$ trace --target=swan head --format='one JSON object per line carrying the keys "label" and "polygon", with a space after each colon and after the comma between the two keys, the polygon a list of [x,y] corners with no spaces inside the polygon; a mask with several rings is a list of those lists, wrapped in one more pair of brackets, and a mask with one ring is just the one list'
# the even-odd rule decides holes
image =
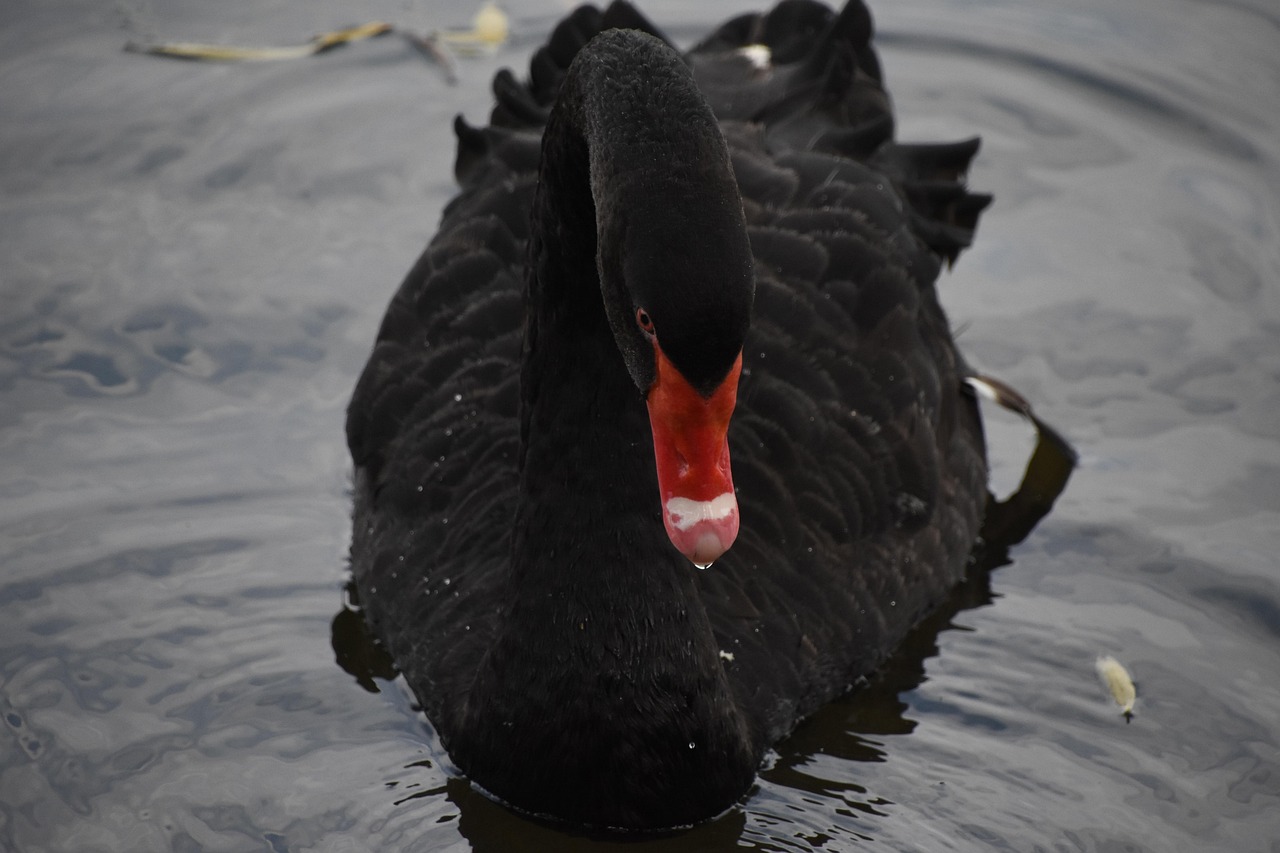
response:
{"label": "swan head", "polygon": [[754,274],[745,228],[726,215],[715,227],[692,228],[686,219],[687,232],[650,223],[647,228],[661,232],[662,253],[644,252],[642,239],[622,262],[627,298],[634,307],[619,337],[627,341],[620,346],[634,381],[645,397],[650,422],[660,502],[666,532],[674,547],[699,568],[709,566],[732,546],[739,532],[739,510],[733,484],[728,438],[742,367],[742,354],[754,293]]}

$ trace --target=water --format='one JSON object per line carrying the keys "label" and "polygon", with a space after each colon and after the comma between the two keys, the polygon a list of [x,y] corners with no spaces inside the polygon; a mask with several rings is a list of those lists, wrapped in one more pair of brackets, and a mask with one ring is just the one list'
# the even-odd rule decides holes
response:
{"label": "water", "polygon": [[[60,3],[15,2],[0,35],[0,710],[0,849],[20,851],[285,850],[603,850],[619,845],[560,833],[516,818],[453,778],[437,743],[378,660],[364,660],[343,602],[349,471],[342,435],[343,408],[389,294],[426,239],[451,191],[449,117],[484,117],[488,79],[497,64],[518,66],[564,5],[512,2],[514,43],[496,58],[461,64],[456,87],[395,38],[286,64],[223,66],[169,62],[121,53],[130,37],[286,44],[358,20],[384,18],[423,29],[466,21],[443,2]],[[1270,1],[900,0],[875,4],[885,67],[906,138],[984,137],[971,183],[998,199],[943,292],[973,362],[1021,390],[1081,451],[1081,467],[1054,513],[989,581],[966,589],[861,694],[830,706],[779,747],[745,806],[691,832],[626,849],[1275,851],[1280,833],[1280,568],[1280,260],[1279,15]],[[685,41],[742,7],[724,0],[686,6],[668,0],[645,8]],[[1031,437],[1015,420],[992,414],[997,488],[1012,489]],[[1121,659],[1138,683],[1137,715],[1127,725],[1093,671],[1099,653]],[[335,664],[334,644],[370,688]]]}

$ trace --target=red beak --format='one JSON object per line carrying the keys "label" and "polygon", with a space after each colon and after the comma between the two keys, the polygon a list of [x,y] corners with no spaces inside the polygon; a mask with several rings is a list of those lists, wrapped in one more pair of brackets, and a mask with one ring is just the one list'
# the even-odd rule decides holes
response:
{"label": "red beak", "polygon": [[726,377],[708,398],[698,393],[672,364],[655,341],[656,378],[647,396],[665,528],[674,546],[694,564],[704,568],[728,550],[738,536],[739,513],[731,475],[727,433],[735,402],[742,361],[740,353]]}

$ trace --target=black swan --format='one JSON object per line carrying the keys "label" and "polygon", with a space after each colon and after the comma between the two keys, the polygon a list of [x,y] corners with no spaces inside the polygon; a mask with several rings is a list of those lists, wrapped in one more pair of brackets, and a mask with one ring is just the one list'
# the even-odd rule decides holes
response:
{"label": "black swan", "polygon": [[936,274],[966,246],[988,197],[969,193],[961,183],[978,141],[931,145],[898,144],[872,38],[869,12],[856,0],[837,14],[812,0],[785,0],[768,14],[734,17],[683,57],[629,4],[577,8],[534,55],[527,84],[505,71],[495,78],[496,105],[486,128],[456,121],[459,196],[447,206],[438,232],[394,296],[349,409],[347,431],[356,472],[351,569],[367,619],[414,691],[457,766],[486,793],[524,812],[588,826],[643,830],[681,826],[714,817],[745,794],[769,745],[878,665],[963,576],[987,500],[984,437],[969,377],[935,293]]}

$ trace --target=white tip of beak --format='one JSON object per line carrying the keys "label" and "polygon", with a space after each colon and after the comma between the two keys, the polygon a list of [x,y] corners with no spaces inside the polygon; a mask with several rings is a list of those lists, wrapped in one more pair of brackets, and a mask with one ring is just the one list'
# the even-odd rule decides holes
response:
{"label": "white tip of beak", "polygon": [[676,496],[668,500],[664,508],[664,520],[669,537],[678,550],[697,566],[705,568],[725,553],[736,539],[739,528],[738,506],[734,494],[729,492],[708,501],[697,501]]}

